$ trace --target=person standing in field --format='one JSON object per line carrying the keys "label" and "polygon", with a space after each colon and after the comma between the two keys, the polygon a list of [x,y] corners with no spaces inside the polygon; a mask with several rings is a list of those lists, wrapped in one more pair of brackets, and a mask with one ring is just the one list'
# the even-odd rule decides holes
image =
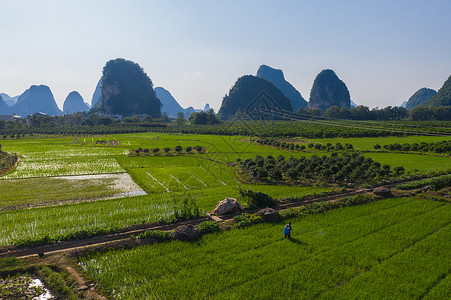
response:
{"label": "person standing in field", "polygon": [[284,231],[285,237],[283,238],[291,238],[292,227],[291,226],[291,222],[289,223],[286,225],[285,224]]}

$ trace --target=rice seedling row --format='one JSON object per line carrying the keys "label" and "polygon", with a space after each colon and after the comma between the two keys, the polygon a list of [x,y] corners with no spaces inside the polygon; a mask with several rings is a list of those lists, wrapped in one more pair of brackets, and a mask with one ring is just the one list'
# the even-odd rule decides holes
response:
{"label": "rice seedling row", "polygon": [[[434,268],[441,260],[440,256],[431,254],[421,261],[429,268],[423,270],[418,267],[414,273],[406,267],[413,264],[419,255],[433,244],[439,244],[431,248],[435,254],[438,249],[442,251],[449,235],[451,211],[447,204],[409,199],[390,199],[359,207],[340,209],[302,219],[292,220],[295,234],[291,241],[282,239],[281,225],[270,225],[264,224],[204,237],[199,243],[172,242],[122,251],[113,251],[84,259],[83,263],[92,274],[119,299],[162,298],[201,298],[236,299],[252,297],[270,299],[300,299],[317,297],[332,298],[364,297],[370,295],[384,298],[385,293],[376,294],[371,288],[365,291],[365,285],[352,283],[363,276],[375,276],[375,282],[384,280],[375,270],[383,265],[387,272],[396,271],[399,263],[404,263],[409,278],[403,281],[407,287],[427,277],[424,284],[417,288],[416,296],[426,292],[433,283],[447,274],[446,267]],[[443,255],[448,262],[451,257],[448,249]],[[394,285],[399,295],[406,295],[402,289]],[[348,283],[350,293],[344,293]]]}
{"label": "rice seedling row", "polygon": [[20,163],[16,170],[2,177],[2,179],[24,178],[39,177],[70,176],[92,174],[98,174],[121,173],[126,171],[117,163],[116,158],[106,158],[103,157],[99,158],[84,158],[79,160],[74,158],[53,160],[38,160],[34,161],[23,159]]}
{"label": "rice seedling row", "polygon": [[104,200],[93,202],[73,204],[21,210],[0,212],[0,246],[9,245],[17,242],[22,239],[29,238],[38,238],[43,236],[58,237],[84,230],[90,230],[96,228],[112,229],[156,221],[162,218],[166,218],[172,215],[172,201],[167,197],[161,196],[150,198],[146,196],[140,196],[129,198],[108,200]]}
{"label": "rice seedling row", "polygon": [[[194,199],[202,214],[212,210],[216,205],[218,201],[223,200],[224,196],[238,198],[239,191],[237,186],[222,186],[218,186],[179,192],[165,193],[161,192],[142,196],[63,205],[0,212],[0,246],[12,244],[23,238],[46,236],[55,237],[59,235],[69,234],[98,227],[109,229],[117,228],[156,221],[162,218],[170,218],[173,214],[174,203],[187,196]],[[291,192],[300,196],[320,193],[328,190],[320,187],[303,188],[299,187]],[[276,187],[271,191],[271,195],[276,196],[284,193],[283,189],[279,191]],[[258,190],[259,186],[243,185],[244,188],[253,188]]]}

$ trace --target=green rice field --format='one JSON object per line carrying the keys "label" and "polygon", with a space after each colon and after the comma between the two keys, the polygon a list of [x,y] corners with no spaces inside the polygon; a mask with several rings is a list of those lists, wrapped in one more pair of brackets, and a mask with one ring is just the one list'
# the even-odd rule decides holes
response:
{"label": "green rice field", "polygon": [[[71,137],[35,137],[28,139],[2,140],[2,149],[10,153],[17,153],[21,159],[16,169],[0,178],[0,188],[2,192],[0,199],[0,246],[10,245],[24,238],[44,236],[58,237],[93,228],[112,229],[155,221],[172,216],[175,201],[186,196],[194,198],[201,212],[205,213],[212,210],[218,202],[226,197],[239,197],[239,187],[266,193],[277,199],[322,194],[332,191],[333,187],[312,186],[308,187],[297,186],[250,184],[240,182],[232,165],[238,159],[253,158],[257,155],[278,157],[324,155],[329,153],[303,152],[294,152],[261,145],[251,142],[249,137],[229,136],[139,133],[118,135],[75,138]],[[394,166],[404,166],[406,173],[428,173],[447,169],[451,164],[451,158],[444,156],[424,155],[409,153],[368,152],[364,154],[383,164]],[[184,148],[202,146],[206,153],[178,154],[173,151],[167,156],[161,151],[155,156],[128,156],[129,151],[141,148],[174,148],[179,145]],[[88,176],[128,174],[137,186],[147,195],[136,196],[126,194],[117,199],[117,195],[128,191],[129,187],[116,187],[112,178],[95,179]],[[370,149],[376,140],[372,138],[345,139],[363,148]],[[415,136],[417,137],[385,138],[390,143],[399,140],[431,141],[436,138]],[[338,138],[325,140],[333,143],[345,141]],[[84,180],[68,180],[80,175]],[[114,145],[108,145],[108,141],[115,141]]]}
{"label": "green rice field", "polygon": [[449,299],[451,295],[449,287],[450,278],[451,254],[449,239],[451,235],[451,206],[446,203],[407,198],[392,198],[363,205],[332,210],[322,214],[292,219],[293,235],[291,240],[284,239],[282,234],[283,224],[262,224],[243,229],[237,229],[203,236],[199,242],[193,243],[176,241],[135,248],[130,250],[113,250],[84,257],[81,262],[88,272],[117,299],[314,299]]}

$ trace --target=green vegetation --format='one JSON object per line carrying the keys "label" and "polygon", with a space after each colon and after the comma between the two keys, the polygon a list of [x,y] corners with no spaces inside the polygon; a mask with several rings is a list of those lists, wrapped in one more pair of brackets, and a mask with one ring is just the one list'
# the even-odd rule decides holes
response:
{"label": "green vegetation", "polygon": [[45,287],[50,289],[52,296],[63,299],[79,299],[78,294],[74,286],[74,282],[66,271],[54,265],[45,266],[41,264],[37,264],[33,263],[30,265],[21,260],[12,257],[0,259],[0,299],[37,299],[42,297],[45,293],[41,286],[30,286],[33,279],[38,278],[45,283]]}
{"label": "green vegetation", "polygon": [[170,299],[215,298],[246,298],[250,296],[261,299],[364,298],[370,297],[379,298],[408,298],[433,297],[439,294],[449,299],[449,266],[451,262],[451,253],[447,247],[450,231],[451,210],[449,204],[408,198],[382,200],[364,205],[332,210],[291,220],[294,231],[291,241],[283,239],[282,224],[261,224],[241,229],[234,229],[215,235],[205,235],[198,243],[174,242],[150,245],[129,250],[114,250],[81,258],[84,266],[114,297],[124,299],[163,298]]}
{"label": "green vegetation", "polygon": [[[300,157],[287,148],[276,148],[254,143],[241,136],[179,135],[139,133],[135,134],[71,138],[33,136],[32,139],[4,140],[2,150],[17,154],[22,158],[18,168],[0,179],[0,187],[3,191],[0,203],[0,215],[0,245],[9,245],[24,240],[33,241],[41,239],[55,241],[77,236],[98,228],[108,231],[143,223],[174,219],[174,199],[179,204],[187,196],[194,199],[199,215],[211,211],[219,201],[227,197],[236,198],[244,204],[247,200],[239,193],[240,189],[266,194],[275,199],[299,199],[321,195],[337,189],[317,182],[304,182],[314,186],[264,184],[260,181],[255,183],[243,183],[236,176],[236,169],[229,164],[240,158],[242,162],[259,156],[263,157],[272,156],[278,166],[277,158],[282,155],[285,163],[289,163],[291,155],[295,155],[295,160],[299,161]],[[382,165],[404,166],[406,174],[426,174],[444,170],[449,164],[449,157],[417,154],[376,151],[365,153],[365,162],[369,157]],[[306,160],[328,160],[332,158],[311,158],[319,150],[307,148],[309,143],[326,145],[330,143],[336,147],[337,143],[354,145],[354,150],[373,151],[373,144],[437,142],[444,139],[439,137],[415,137],[362,138],[311,140],[300,139],[292,143],[308,145],[302,153]],[[113,179],[95,179],[88,177],[74,182],[60,176],[110,173],[127,172],[132,178],[149,195],[98,201],[119,191],[113,187]],[[126,156],[130,149],[174,149],[179,145],[183,154],[188,146],[193,147],[192,153],[198,153],[193,144],[208,150],[203,154],[166,156],[162,153],[156,156]],[[282,178],[289,180],[287,171],[282,171]],[[181,206],[176,205],[179,215]],[[108,140],[117,142],[109,145]],[[86,201],[81,203],[67,203]]]}
{"label": "green vegetation", "polygon": [[11,154],[1,151],[2,146],[0,143],[0,175],[1,175],[8,172],[13,169],[18,160],[18,158],[17,154]]}
{"label": "green vegetation", "polygon": [[166,231],[156,230],[147,230],[135,236],[132,236],[132,238],[136,238],[140,239],[151,238],[155,239],[158,241],[165,241],[170,240],[173,238],[170,233]]}
{"label": "green vegetation", "polygon": [[258,155],[253,159],[240,160],[240,165],[243,171],[249,174],[253,179],[264,180],[269,179],[274,181],[291,180],[300,180],[300,182],[304,182],[308,180],[343,183],[372,182],[390,178],[392,176],[398,176],[405,172],[402,166],[394,167],[392,172],[390,165],[382,165],[378,162],[357,153],[339,155],[333,152],[329,157],[325,156],[319,157],[314,155],[309,158],[302,156],[298,159],[292,156],[287,161],[284,156],[277,157],[277,160],[269,154],[266,158]]}
{"label": "green vegetation", "polygon": [[410,117],[411,120],[416,121],[439,120],[444,120],[448,121],[451,120],[451,107],[449,106],[423,106],[421,105],[416,107],[409,111]]}
{"label": "green vegetation", "polygon": [[[390,288],[398,298],[449,298],[449,266],[450,254],[445,242],[449,234],[451,214],[446,196],[449,190],[449,156],[430,151],[383,151],[385,145],[427,145],[428,150],[446,146],[441,136],[403,136],[313,139],[299,135],[307,130],[311,136],[366,135],[368,130],[343,127],[343,130],[313,123],[274,121],[274,127],[279,136],[289,132],[287,137],[272,137],[269,125],[263,131],[268,138],[258,140],[259,123],[233,124],[229,121],[217,125],[171,126],[167,128],[213,129],[222,135],[141,133],[101,136],[85,136],[69,137],[36,135],[2,140],[2,150],[17,154],[21,161],[16,169],[0,178],[0,246],[31,246],[92,237],[147,223],[162,224],[196,218],[212,210],[225,197],[235,198],[247,208],[256,208],[309,199],[319,195],[399,180],[446,175],[405,185],[407,189],[430,186],[429,191],[410,198],[375,201],[374,197],[358,196],[331,203],[315,203],[281,212],[282,222],[271,225],[255,214],[244,214],[222,224],[221,228],[232,227],[230,231],[220,231],[219,224],[213,221],[202,222],[198,227],[203,238],[194,243],[175,242],[168,231],[147,231],[135,237],[143,244],[161,241],[169,241],[133,249],[93,252],[82,260],[88,270],[111,294],[125,299],[166,298],[358,298],[362,297],[388,298]],[[424,130],[428,133],[447,133],[450,127],[446,122],[392,123],[382,122],[382,127],[412,130]],[[71,288],[67,288],[57,269],[50,267],[53,275],[48,274],[62,298],[70,298]],[[282,233],[283,223],[293,222],[294,239],[284,241]],[[0,270],[22,269],[17,261],[0,261]],[[228,135],[242,130],[254,131],[254,136]],[[131,193],[137,185],[148,194],[137,196]],[[124,193],[123,198],[114,198],[119,193]],[[376,143],[382,149],[374,150]]]}
{"label": "green vegetation", "polygon": [[[429,143],[423,142],[419,144],[417,143],[410,144],[408,143],[401,144],[397,143],[391,144],[387,144],[382,147],[384,150],[395,151],[404,151],[423,152],[427,152],[442,153],[451,154],[451,140],[444,140],[439,142],[434,143],[434,142]],[[377,143],[374,147],[376,150],[382,148]]]}
{"label": "green vegetation", "polygon": [[334,106],[339,107],[350,108],[350,95],[348,90],[344,82],[340,80],[334,71],[327,69],[321,71],[316,77],[313,84],[310,95],[309,107],[314,109],[318,109],[322,112],[328,108]]}
{"label": "green vegetation", "polygon": [[437,93],[435,90],[427,88],[421,88],[410,97],[406,104],[406,109],[410,110],[411,109],[416,107],[424,102],[428,100]]}
{"label": "green vegetation", "polygon": [[40,178],[10,179],[12,180],[0,180],[0,189],[2,192],[2,198],[0,202],[0,211],[7,209],[10,210],[29,205],[31,206],[57,204],[74,201],[86,201],[114,195],[120,192],[114,188],[114,183],[119,178],[79,179],[71,181],[69,177],[63,178],[56,177],[50,178],[38,177]]}
{"label": "green vegetation", "polygon": [[[259,77],[250,75],[246,75],[239,78],[229,92],[224,98],[222,102],[221,107],[218,113],[222,118],[227,119],[245,112],[249,114],[258,114],[260,107],[260,103],[264,103],[265,108],[271,108],[271,103],[275,108],[284,109],[282,110],[292,111],[292,107],[290,101],[281,91],[268,81]],[[263,92],[267,95],[260,99]],[[272,102],[267,102],[270,98]]]}
{"label": "green vegetation", "polygon": [[213,125],[218,124],[221,122],[215,114],[213,109],[211,109],[206,112],[200,111],[202,112],[194,112],[194,113],[190,115],[189,120],[191,124],[200,125]]}
{"label": "green vegetation", "polygon": [[260,192],[255,192],[251,190],[240,189],[240,194],[241,198],[246,204],[247,208],[252,209],[268,207],[273,207],[277,205],[277,200],[273,198],[267,194]]}
{"label": "green vegetation", "polygon": [[450,75],[446,81],[445,81],[443,85],[438,91],[435,95],[421,105],[428,106],[451,106],[451,77]]}
{"label": "green vegetation", "polygon": [[211,233],[220,231],[220,227],[218,223],[216,221],[210,220],[209,221],[205,221],[200,224],[199,227],[199,232],[201,235]]}
{"label": "green vegetation", "polygon": [[128,116],[146,114],[154,118],[159,118],[161,114],[161,103],[154,90],[152,81],[137,63],[120,58],[107,62],[103,70],[102,83],[102,101],[98,110],[104,113],[111,114],[119,114]]}
{"label": "green vegetation", "polygon": [[262,130],[260,133],[260,122],[256,121],[247,121],[245,117],[241,117],[237,116],[236,118],[216,125],[196,125],[157,127],[149,129],[154,132],[193,134],[234,135],[256,136],[269,137],[301,137],[313,139],[314,138],[351,137],[375,137],[417,135],[439,135],[443,134],[450,135],[451,131],[450,122],[427,121],[423,122],[395,121],[386,122],[362,121],[340,120],[325,120],[311,116],[305,116],[289,118],[297,121],[276,121],[262,120]]}
{"label": "green vegetation", "polygon": [[424,179],[417,181],[407,183],[396,186],[397,189],[406,190],[418,189],[426,186],[430,186],[434,191],[439,190],[447,187],[451,187],[451,173],[446,175],[439,176],[437,177]]}

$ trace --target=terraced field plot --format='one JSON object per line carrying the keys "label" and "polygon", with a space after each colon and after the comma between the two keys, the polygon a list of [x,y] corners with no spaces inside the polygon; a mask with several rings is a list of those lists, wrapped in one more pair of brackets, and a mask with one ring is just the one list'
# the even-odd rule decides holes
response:
{"label": "terraced field plot", "polygon": [[124,169],[116,162],[116,157],[127,153],[126,149],[115,147],[106,147],[84,146],[71,143],[72,139],[63,139],[28,140],[8,141],[2,142],[4,150],[12,153],[16,153],[22,158],[16,170],[2,177],[2,179],[21,178],[73,175],[116,173],[124,172]]}
{"label": "terraced field plot", "polygon": [[[271,148],[248,142],[249,138],[233,136],[179,135],[142,133],[99,137],[81,138],[75,144],[73,138],[54,138],[23,140],[2,140],[3,150],[20,155],[22,159],[17,170],[0,178],[0,187],[5,191],[0,201],[0,210],[9,209],[0,213],[0,245],[8,245],[22,238],[46,235],[59,236],[95,227],[101,227],[110,229],[153,221],[170,216],[173,212],[174,202],[186,196],[192,196],[202,212],[211,211],[219,201],[227,197],[239,197],[239,187],[265,192],[276,198],[297,197],[323,193],[333,189],[329,187],[310,187],[243,184],[236,179],[233,168],[224,164],[256,155],[291,156],[311,155],[315,153],[301,153]],[[98,182],[80,181],[76,184],[59,180],[58,176],[73,175],[122,173],[127,172],[131,177],[148,195],[114,200],[80,203],[67,205],[71,202],[97,200],[117,192],[108,187],[108,182]],[[367,153],[376,160],[396,166],[404,165],[407,171],[418,169],[420,173],[441,170],[448,166],[450,158],[413,154],[385,153]],[[130,157],[126,155],[130,149],[157,147],[161,149],[169,146],[172,150],[177,144],[183,147],[200,145],[208,150],[203,154],[187,154],[167,156]],[[95,145],[98,140],[119,140],[119,146]],[[65,204],[60,206],[26,209],[22,207]]]}
{"label": "terraced field plot", "polygon": [[235,185],[237,184],[232,168],[226,166],[220,163],[211,161],[194,155],[188,155],[184,156],[152,157],[135,157],[123,158],[119,160],[121,164],[132,176],[148,193],[169,192],[179,192],[218,186]]}
{"label": "terraced field plot", "polygon": [[146,194],[131,178],[127,173],[121,173],[119,174],[106,174],[75,176],[66,176],[46,178],[41,177],[35,178],[0,180],[0,189],[2,192],[0,204],[0,211],[16,209],[29,206],[49,205],[53,205],[71,202],[89,201],[112,197],[121,197]]}
{"label": "terraced field plot", "polygon": [[382,146],[388,144],[392,144],[397,143],[401,144],[408,143],[417,143],[419,144],[423,142],[429,143],[434,142],[439,142],[445,140],[449,140],[449,137],[437,136],[408,136],[396,137],[389,136],[385,137],[381,137],[373,138],[369,137],[363,138],[336,138],[316,139],[312,139],[308,141],[324,144],[331,143],[335,145],[336,143],[340,143],[343,145],[349,143],[360,150],[374,150],[373,146],[377,144]]}
{"label": "terraced field plot", "polygon": [[169,299],[242,299],[246,298],[265,299],[309,299],[314,298],[331,299],[368,298],[436,298],[445,299],[450,297],[449,276],[451,261],[451,251],[449,247],[449,237],[451,233],[451,208],[450,204],[403,198],[383,200],[365,205],[333,210],[320,215],[312,215],[305,218],[292,220],[294,231],[293,240],[284,240],[282,232],[283,224],[265,224],[204,236],[199,243],[174,242],[158,244],[127,250],[117,250],[98,254],[82,259],[83,264],[92,275],[118,299],[164,298]]}

